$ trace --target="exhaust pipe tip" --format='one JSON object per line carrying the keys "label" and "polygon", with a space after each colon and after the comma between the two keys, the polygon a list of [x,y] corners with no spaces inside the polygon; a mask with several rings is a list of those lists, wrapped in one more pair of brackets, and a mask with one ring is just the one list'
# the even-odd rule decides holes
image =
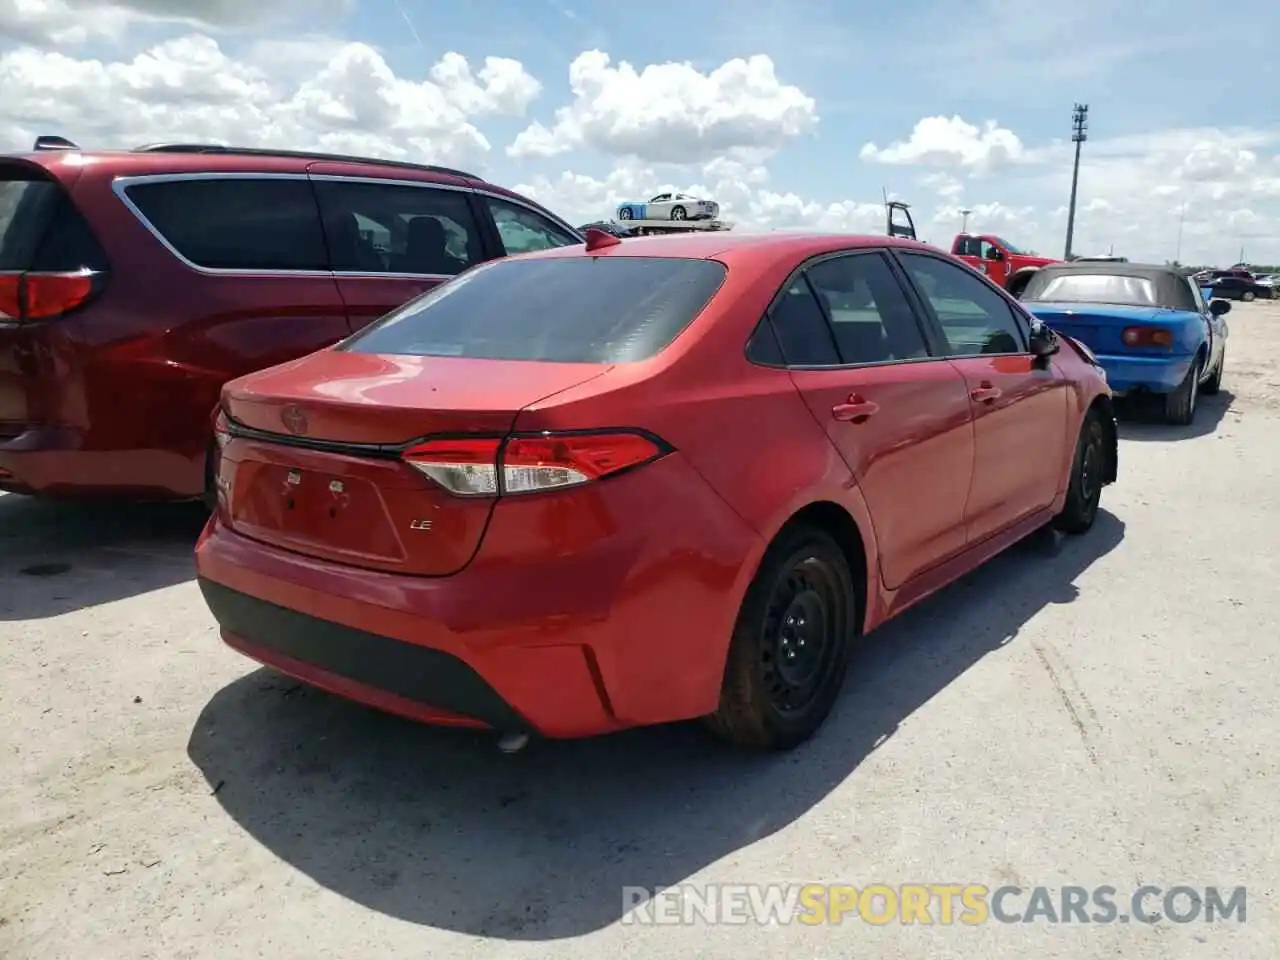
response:
{"label": "exhaust pipe tip", "polygon": [[519,752],[525,748],[528,744],[530,739],[529,735],[524,733],[508,733],[501,736],[497,744],[499,751],[505,754],[514,754]]}

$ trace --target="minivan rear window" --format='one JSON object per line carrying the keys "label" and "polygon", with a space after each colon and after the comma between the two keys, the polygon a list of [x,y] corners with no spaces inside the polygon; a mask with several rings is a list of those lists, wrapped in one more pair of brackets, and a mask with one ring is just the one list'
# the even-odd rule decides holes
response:
{"label": "minivan rear window", "polygon": [[19,173],[0,172],[0,271],[28,271],[60,195],[61,189],[56,182],[26,178]]}
{"label": "minivan rear window", "polygon": [[623,363],[648,359],[666,348],[701,312],[723,283],[727,270],[717,261],[653,257],[604,257],[566,256],[492,261],[467,272],[412,301],[345,341],[339,349],[361,353],[587,363]]}
{"label": "minivan rear window", "polygon": [[59,183],[21,168],[0,166],[0,272],[44,271],[73,272],[85,268],[99,270],[107,268],[106,256],[87,222]]}

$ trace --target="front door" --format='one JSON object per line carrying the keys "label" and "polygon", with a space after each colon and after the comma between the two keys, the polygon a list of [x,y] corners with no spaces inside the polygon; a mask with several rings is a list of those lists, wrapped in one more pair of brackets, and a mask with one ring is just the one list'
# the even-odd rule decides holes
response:
{"label": "front door", "polygon": [[985,238],[980,241],[980,257],[984,267],[981,272],[988,276],[995,284],[1003,289],[1007,288],[1010,271],[1009,252]]}
{"label": "front door", "polygon": [[467,267],[488,258],[488,252],[469,191],[436,184],[415,185],[394,181],[357,180],[312,172],[312,179],[322,212],[334,273],[353,328],[357,330],[461,272]]}
{"label": "front door", "polygon": [[1030,356],[1026,321],[1007,298],[967,270],[933,255],[899,252],[899,258],[936,324],[946,351],[966,382],[974,420],[975,463],[973,481],[965,511],[969,542],[983,541],[1039,510],[1050,506],[1063,485],[1073,444],[1065,442],[1069,418],[1069,384],[1053,365]]}
{"label": "front door", "polygon": [[865,251],[819,260],[794,280],[769,313],[794,381],[810,410],[848,466],[868,506],[879,550],[882,582],[892,590],[965,548],[964,512],[973,463],[973,433],[967,387],[962,376],[947,361],[929,356],[921,323],[883,252]]}

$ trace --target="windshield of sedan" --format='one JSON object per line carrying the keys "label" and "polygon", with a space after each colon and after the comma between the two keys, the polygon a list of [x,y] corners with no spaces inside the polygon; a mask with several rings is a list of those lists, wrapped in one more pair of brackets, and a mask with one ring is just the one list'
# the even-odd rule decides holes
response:
{"label": "windshield of sedan", "polygon": [[345,341],[339,349],[355,353],[579,363],[624,363],[648,359],[663,350],[700,314],[725,280],[727,268],[717,261],[660,257],[566,257],[496,260],[471,269],[405,305]]}
{"label": "windshield of sedan", "polygon": [[1073,302],[1141,306],[1160,306],[1155,284],[1147,278],[1109,274],[1086,274],[1080,273],[1056,274],[1041,272],[1030,279],[1021,299],[1027,301]]}

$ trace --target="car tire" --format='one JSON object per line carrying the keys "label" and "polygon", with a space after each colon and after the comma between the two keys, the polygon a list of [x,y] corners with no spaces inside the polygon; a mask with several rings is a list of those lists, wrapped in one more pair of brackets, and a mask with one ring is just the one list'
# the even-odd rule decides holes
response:
{"label": "car tire", "polygon": [[848,560],[840,546],[825,530],[800,524],[784,532],[769,548],[744,598],[730,642],[718,709],[706,721],[717,735],[737,745],[756,749],[788,750],[804,742],[820,728],[834,705],[844,681],[851,641],[861,614]]}
{"label": "car tire", "polygon": [[1217,366],[1208,380],[1200,386],[1199,390],[1202,395],[1214,395],[1220,392],[1224,372],[1225,362],[1225,350]]}
{"label": "car tire", "polygon": [[1170,425],[1186,426],[1192,423],[1196,413],[1199,388],[1199,381],[1203,360],[1198,357],[1193,363],[1182,383],[1165,397],[1165,419]]}
{"label": "car tire", "polygon": [[1245,302],[1252,302],[1255,298],[1255,293],[1251,291],[1246,291],[1241,295],[1241,299]]}
{"label": "car tire", "polygon": [[670,219],[674,221],[682,221],[687,219],[687,211],[685,207],[678,205],[671,209]]}
{"label": "car tire", "polygon": [[1101,418],[1092,409],[1085,417],[1077,442],[1067,496],[1063,509],[1051,522],[1053,528],[1063,533],[1077,535],[1087,532],[1094,524],[1099,506],[1106,464],[1107,451],[1105,430]]}

